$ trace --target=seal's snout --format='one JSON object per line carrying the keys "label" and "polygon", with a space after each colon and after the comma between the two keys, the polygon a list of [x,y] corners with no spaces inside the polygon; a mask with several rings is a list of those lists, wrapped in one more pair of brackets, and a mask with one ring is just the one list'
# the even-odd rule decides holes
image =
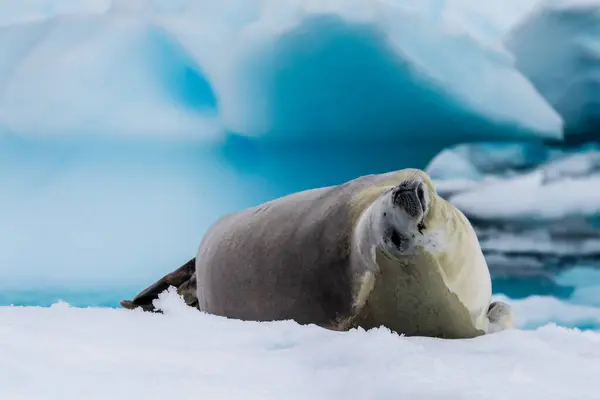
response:
{"label": "seal's snout", "polygon": [[403,209],[412,217],[421,219],[427,212],[428,202],[427,188],[422,180],[418,178],[404,181],[395,188],[392,193],[392,200],[393,204]]}

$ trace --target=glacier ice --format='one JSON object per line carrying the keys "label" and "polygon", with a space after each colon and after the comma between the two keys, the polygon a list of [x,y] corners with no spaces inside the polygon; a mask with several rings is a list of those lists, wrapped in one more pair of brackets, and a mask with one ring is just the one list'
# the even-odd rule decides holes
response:
{"label": "glacier ice", "polygon": [[571,139],[584,140],[598,137],[600,129],[600,1],[596,0],[542,1],[535,10],[512,28],[505,41],[508,49],[514,54],[517,68],[524,73],[553,107],[564,118],[566,135]]}
{"label": "glacier ice", "polygon": [[513,59],[502,43],[505,32],[535,5],[533,0],[485,4],[471,0],[434,1],[300,0],[288,1],[230,0],[219,2],[203,0],[37,0],[18,2],[0,0],[0,213],[0,287],[77,285],[86,286],[143,285],[191,257],[205,229],[222,214],[295,191],[338,183],[360,175],[408,167],[421,167],[446,146],[477,140],[553,139],[562,137],[562,119],[514,65]]}
{"label": "glacier ice", "polygon": [[[453,202],[468,214],[488,220],[545,220],[558,219],[570,216],[596,216],[600,211],[600,151],[593,148],[583,153],[567,155],[561,158],[550,160],[532,171],[490,183],[480,185],[476,188],[452,197]],[[544,202],[539,199],[549,199]]]}
{"label": "glacier ice", "polygon": [[600,296],[597,295],[600,293],[600,270],[591,266],[581,266],[565,271],[555,277],[555,281],[564,286],[570,286],[574,288],[573,292],[569,297],[569,301],[573,304],[600,307]]}
{"label": "glacier ice", "polygon": [[537,143],[527,143],[510,142],[506,143],[482,143],[461,145],[443,150],[430,161],[427,166],[427,172],[443,185],[445,181],[461,179],[465,180],[478,181],[500,175],[508,175],[536,167],[549,159],[552,155],[552,150]]}
{"label": "glacier ice", "polygon": [[54,18],[2,27],[0,33],[0,123],[21,134],[53,135],[99,135],[108,136],[121,134],[153,136],[167,132],[172,136],[179,134],[213,136],[219,133],[220,128],[216,122],[217,100],[214,91],[199,65],[166,30],[150,26],[143,21],[117,15],[113,17],[101,16],[79,16]]}
{"label": "glacier ice", "polygon": [[[600,151],[594,143],[568,149],[537,145],[508,145],[495,150],[498,144],[461,146],[444,152],[434,159],[431,164],[433,176],[438,180],[439,192],[463,211],[474,224],[489,265],[495,275],[530,276],[546,277],[581,264],[597,265],[600,254]],[[462,167],[452,169],[456,158],[460,159]],[[490,160],[487,164],[482,162],[486,157]],[[532,157],[521,157],[528,154]]]}
{"label": "glacier ice", "polygon": [[263,148],[239,139],[210,147],[204,144],[186,141],[123,141],[119,142],[58,140],[46,141],[9,135],[0,144],[0,186],[4,189],[0,198],[0,248],[0,288],[75,285],[82,287],[110,288],[116,285],[135,287],[152,282],[156,277],[193,257],[205,230],[223,214],[299,190],[334,184],[376,171],[385,171],[397,168],[399,156],[406,166],[423,162],[424,157],[414,148],[403,150],[390,145],[384,148],[341,144],[334,148],[323,145]]}
{"label": "glacier ice", "polygon": [[180,1],[168,6],[164,1],[117,2],[88,0],[90,8],[65,0],[56,2],[38,1],[38,7],[12,6],[10,2],[0,2],[0,123],[18,133],[42,135],[86,135],[161,134],[170,137],[180,134],[211,138],[221,129],[245,135],[274,138],[352,139],[359,137],[436,137],[440,145],[479,138],[561,137],[562,120],[513,64],[511,56],[497,43],[458,25],[456,19],[417,7],[410,1],[367,2],[267,1],[230,1],[218,6],[206,1]]}

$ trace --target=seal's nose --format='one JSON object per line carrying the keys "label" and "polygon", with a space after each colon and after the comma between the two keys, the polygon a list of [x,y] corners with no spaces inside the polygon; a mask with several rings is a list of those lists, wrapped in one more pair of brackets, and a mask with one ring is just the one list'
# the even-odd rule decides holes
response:
{"label": "seal's nose", "polygon": [[406,180],[401,183],[392,191],[392,203],[404,209],[410,216],[418,218],[423,216],[427,211],[426,189],[425,184],[421,179],[415,178],[416,179]]}

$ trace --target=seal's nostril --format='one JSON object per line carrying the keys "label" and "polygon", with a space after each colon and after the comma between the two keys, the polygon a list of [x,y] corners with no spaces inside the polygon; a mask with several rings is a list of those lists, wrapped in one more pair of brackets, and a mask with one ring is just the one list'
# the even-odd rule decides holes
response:
{"label": "seal's nostril", "polygon": [[420,201],[423,213],[427,212],[426,206],[427,207],[425,195],[425,191],[426,189],[424,186],[425,184],[421,182],[418,186],[416,190],[418,199]]}

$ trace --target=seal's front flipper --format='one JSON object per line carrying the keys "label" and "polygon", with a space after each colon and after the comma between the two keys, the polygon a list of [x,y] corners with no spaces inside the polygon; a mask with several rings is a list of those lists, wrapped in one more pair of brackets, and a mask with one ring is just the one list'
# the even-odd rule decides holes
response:
{"label": "seal's front flipper", "polygon": [[141,308],[145,311],[155,312],[159,312],[152,303],[154,299],[158,299],[158,295],[170,287],[174,286],[187,304],[193,307],[198,307],[196,292],[195,257],[181,267],[174,271],[166,275],[159,280],[142,291],[132,300],[123,300],[119,303],[123,307],[129,309]]}

